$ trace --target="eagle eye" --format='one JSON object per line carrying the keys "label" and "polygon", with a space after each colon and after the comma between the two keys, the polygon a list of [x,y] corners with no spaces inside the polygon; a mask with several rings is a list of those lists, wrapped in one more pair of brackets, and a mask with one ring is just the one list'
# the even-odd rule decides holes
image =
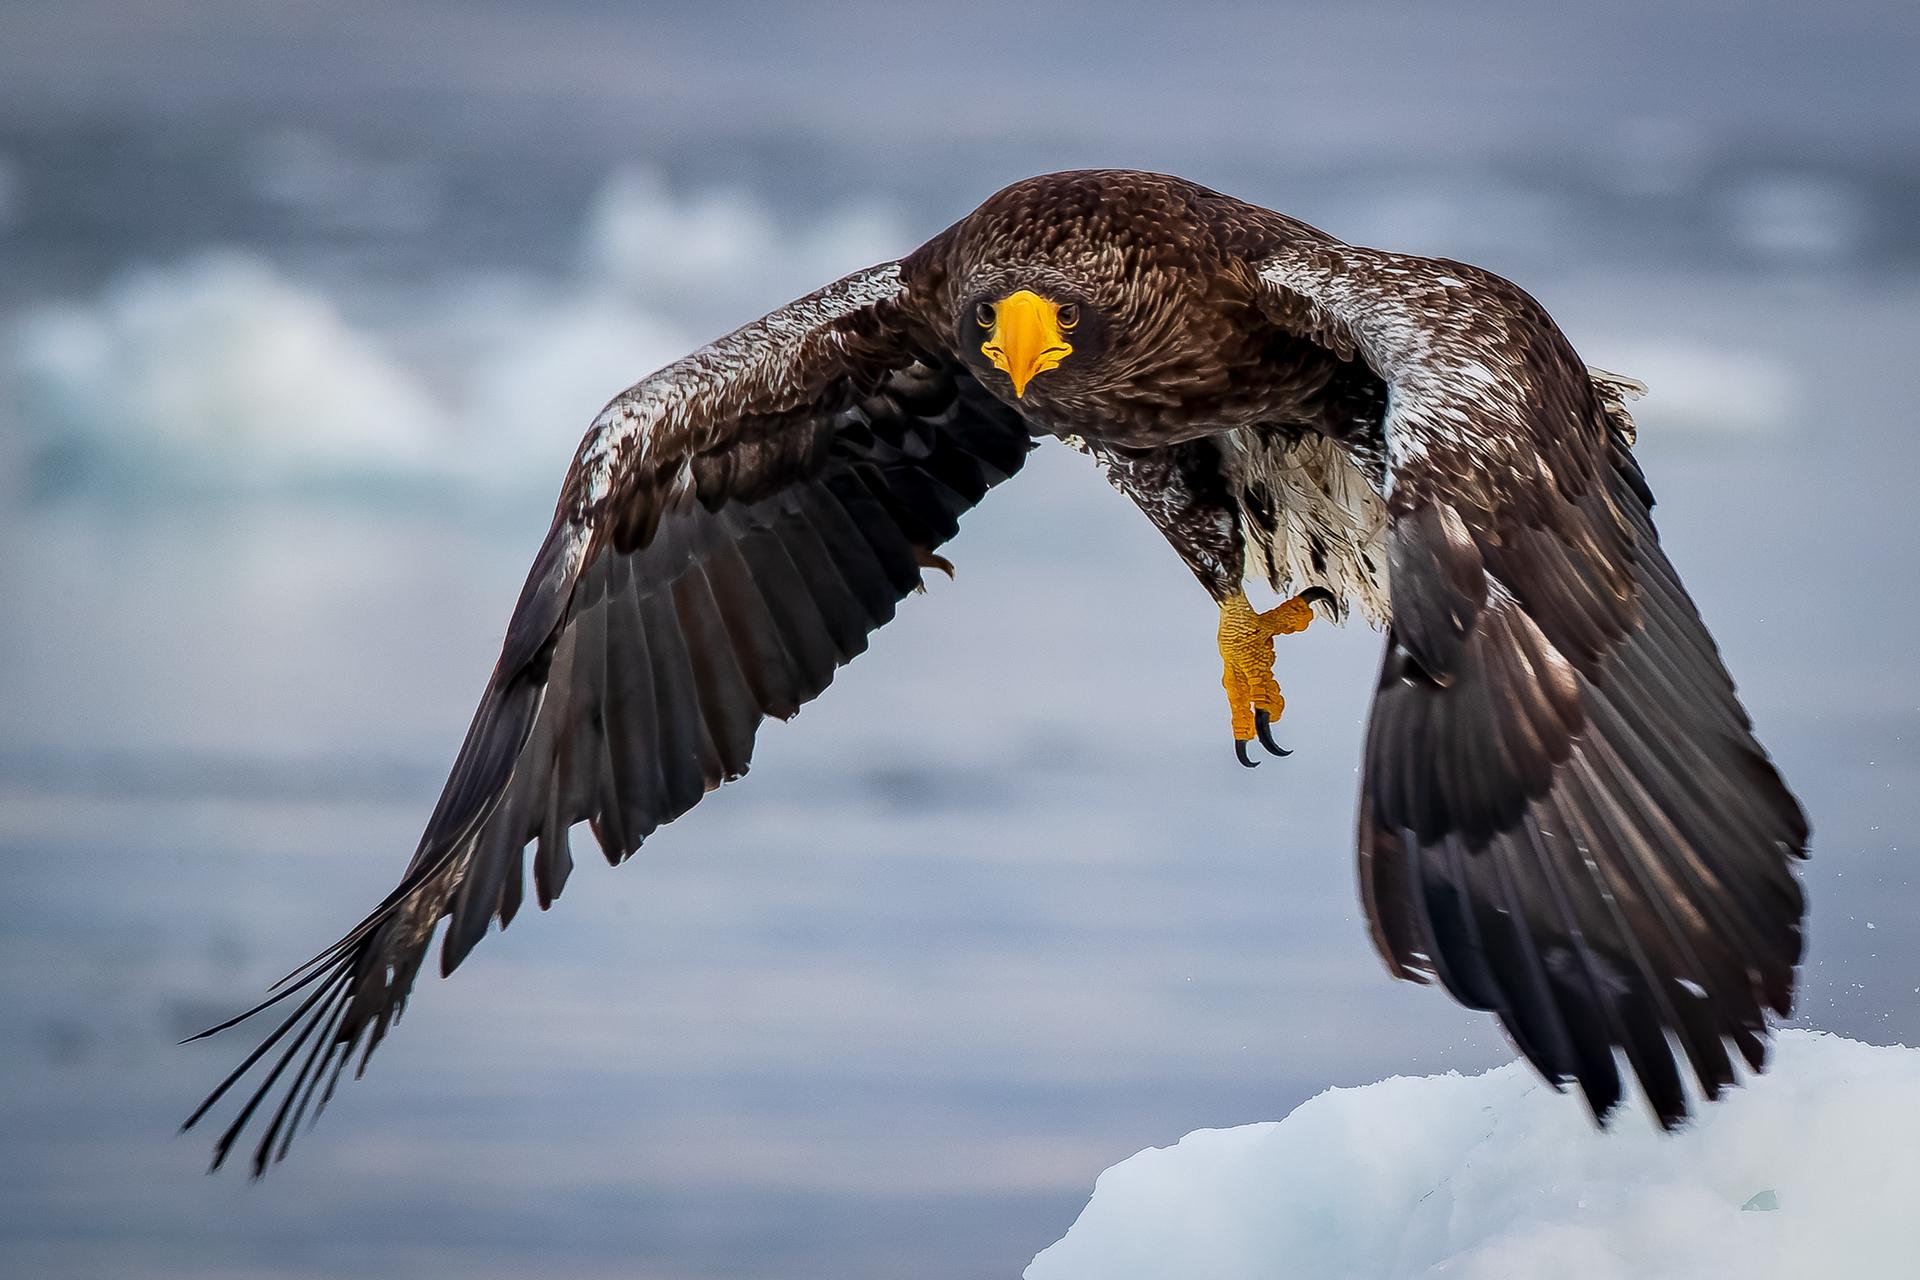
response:
{"label": "eagle eye", "polygon": [[1076,303],[1064,303],[1057,308],[1056,317],[1056,323],[1061,330],[1071,330],[1079,323],[1079,309]]}
{"label": "eagle eye", "polygon": [[991,328],[995,320],[995,308],[991,303],[981,302],[976,307],[976,320],[981,328]]}

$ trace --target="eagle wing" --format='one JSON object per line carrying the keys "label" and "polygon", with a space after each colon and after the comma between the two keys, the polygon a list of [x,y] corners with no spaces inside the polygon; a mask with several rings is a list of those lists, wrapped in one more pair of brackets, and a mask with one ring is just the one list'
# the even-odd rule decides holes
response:
{"label": "eagle wing", "polygon": [[1360,886],[1378,949],[1396,976],[1438,979],[1462,1004],[1494,1012],[1519,1048],[1556,1087],[1576,1080],[1601,1121],[1623,1096],[1615,1050],[1622,1051],[1664,1126],[1682,1121],[1688,1108],[1670,1037],[1710,1098],[1735,1079],[1728,1043],[1756,1070],[1765,1062],[1766,1011],[1787,1015],[1802,942],[1803,895],[1791,864],[1806,853],[1808,823],[1755,738],[1713,642],[1660,545],[1615,382],[1596,383],[1541,306],[1509,282],[1465,265],[1301,240],[1258,265],[1267,314],[1291,331],[1371,367],[1389,388],[1382,435],[1392,621],[1367,736],[1358,828]]}
{"label": "eagle wing", "polygon": [[264,1074],[215,1147],[216,1168],[251,1119],[264,1115],[253,1171],[282,1156],[310,1104],[323,1105],[357,1047],[360,1068],[401,1011],[440,920],[448,920],[439,967],[449,974],[496,921],[506,926],[522,904],[524,849],[534,842],[533,885],[542,909],[561,893],[571,866],[567,832],[585,820],[610,863],[620,863],[651,833],[748,768],[756,728],[766,716],[788,717],[819,694],[915,587],[961,515],[1021,466],[1031,443],[1026,427],[955,363],[913,348],[900,334],[901,271],[892,263],[853,275],[745,327],[642,381],[611,402],[585,436],[508,628],[502,652],[434,812],[399,884],[345,937],[284,980],[265,1003],[202,1034],[207,1036],[275,1006],[292,1005],[280,1022],[186,1122],[189,1128],[256,1067]]}

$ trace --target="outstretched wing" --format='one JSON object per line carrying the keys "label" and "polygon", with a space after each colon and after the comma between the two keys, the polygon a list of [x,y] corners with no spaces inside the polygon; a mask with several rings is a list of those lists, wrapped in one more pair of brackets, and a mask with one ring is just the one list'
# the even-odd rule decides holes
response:
{"label": "outstretched wing", "polygon": [[1755,739],[1718,652],[1659,543],[1615,380],[1596,383],[1542,308],[1513,284],[1465,265],[1303,241],[1260,266],[1270,316],[1293,331],[1371,367],[1389,387],[1383,435],[1393,621],[1368,732],[1359,821],[1360,884],[1379,950],[1394,974],[1416,980],[1435,975],[1461,1003],[1495,1012],[1519,1048],[1554,1085],[1576,1080],[1603,1121],[1623,1096],[1614,1051],[1622,1050],[1664,1126],[1678,1124],[1688,1108],[1669,1036],[1678,1044],[1710,1099],[1734,1079],[1728,1043],[1756,1070],[1765,1064],[1766,1011],[1787,1015],[1802,943],[1803,896],[1791,864],[1806,853],[1808,823]]}
{"label": "outstretched wing", "polygon": [[415,855],[398,885],[352,932],[283,981],[269,1000],[206,1034],[290,1001],[292,1010],[186,1122],[189,1128],[256,1067],[264,1073],[214,1149],[217,1168],[250,1119],[265,1120],[252,1168],[283,1156],[310,1103],[323,1108],[350,1056],[361,1047],[359,1070],[402,1009],[439,921],[447,919],[440,970],[451,973],[496,919],[506,926],[523,903],[523,851],[534,841],[533,887],[543,909],[560,893],[570,871],[568,829],[585,820],[613,864],[716,787],[746,772],[758,723],[768,716],[790,717],[866,646],[956,530],[957,518],[1021,465],[1031,443],[1026,428],[956,364],[911,347],[899,324],[900,272],[890,263],[847,278],[749,325],[635,385],[608,406],[585,437],[510,623],[500,658]]}

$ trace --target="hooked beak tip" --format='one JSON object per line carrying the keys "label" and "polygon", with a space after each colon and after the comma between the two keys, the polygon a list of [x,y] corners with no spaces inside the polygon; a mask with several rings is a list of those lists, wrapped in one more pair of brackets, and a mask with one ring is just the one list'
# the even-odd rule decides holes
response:
{"label": "hooked beak tip", "polygon": [[1074,349],[1065,339],[1058,320],[1059,305],[1028,290],[1018,290],[996,303],[991,316],[991,332],[980,348],[995,368],[1007,374],[1016,399],[1023,399],[1028,386],[1036,375],[1058,366]]}

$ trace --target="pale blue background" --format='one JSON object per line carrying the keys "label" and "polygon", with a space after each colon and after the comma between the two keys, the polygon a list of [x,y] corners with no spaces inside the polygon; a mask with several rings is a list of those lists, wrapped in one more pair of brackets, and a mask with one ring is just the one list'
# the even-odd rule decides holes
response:
{"label": "pale blue background", "polygon": [[1504,1060],[1498,1031],[1434,993],[1385,979],[1356,912],[1349,853],[1354,767],[1378,638],[1320,627],[1281,648],[1293,758],[1245,775],[1230,760],[1207,603],[1151,530],[1077,457],[1053,449],[966,523],[955,583],[935,582],[800,721],[765,733],[751,779],[714,797],[617,874],[586,859],[559,908],[485,944],[452,982],[425,981],[402,1029],[272,1178],[202,1177],[205,1142],[171,1130],[245,1043],[173,1045],[335,936],[398,874],[466,721],[573,442],[601,400],[657,363],[842,271],[909,248],[1011,178],[1092,163],[1168,168],[1305,217],[1349,239],[1469,258],[1516,277],[1550,306],[1591,362],[1647,377],[1642,446],[1667,539],[1816,830],[1803,1022],[1878,1041],[1920,1036],[1909,847],[1920,808],[1920,681],[1913,664],[1920,260],[1920,40],[1912,5],[1318,5],[838,7],[221,3],[9,0],[0,10],[0,1170],[0,1272],[10,1276],[927,1277],[1010,1275],[1067,1227],[1102,1167],[1195,1127],[1273,1118],[1325,1086]]}

